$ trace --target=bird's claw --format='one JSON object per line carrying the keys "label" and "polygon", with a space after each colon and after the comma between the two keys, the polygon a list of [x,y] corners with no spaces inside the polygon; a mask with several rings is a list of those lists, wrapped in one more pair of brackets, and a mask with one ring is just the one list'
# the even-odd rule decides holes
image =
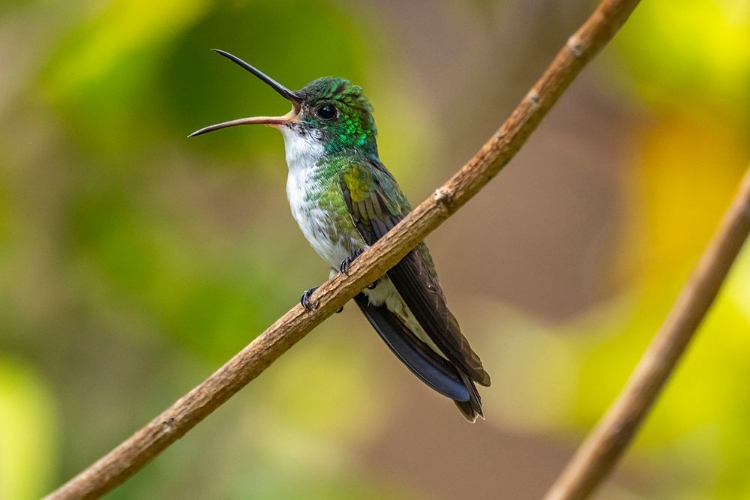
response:
{"label": "bird's claw", "polygon": [[310,299],[313,292],[320,287],[316,286],[311,288],[304,291],[300,299],[301,304],[307,311],[311,311],[317,307],[317,302],[313,303]]}
{"label": "bird's claw", "polygon": [[[300,299],[301,304],[308,312],[311,311],[317,307],[317,302],[312,302],[310,299],[311,295],[320,287],[316,286],[304,291]],[[335,313],[341,313],[345,306],[341,306]]]}
{"label": "bird's claw", "polygon": [[339,267],[340,272],[349,277],[349,270],[353,261],[364,251],[362,250],[358,250],[353,254],[342,261]]}

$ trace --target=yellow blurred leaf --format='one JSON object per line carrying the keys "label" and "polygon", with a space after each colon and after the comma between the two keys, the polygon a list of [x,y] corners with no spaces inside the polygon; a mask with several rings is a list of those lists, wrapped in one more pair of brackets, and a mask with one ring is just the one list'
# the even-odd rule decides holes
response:
{"label": "yellow blurred leaf", "polygon": [[39,498],[53,486],[52,481],[56,464],[56,433],[53,402],[42,381],[24,365],[0,357],[0,498],[8,500],[22,500]]}
{"label": "yellow blurred leaf", "polygon": [[706,99],[722,104],[726,110],[742,116],[750,103],[750,3],[746,0],[694,0],[687,2],[676,0],[664,0],[657,2],[644,2],[638,7],[616,43],[630,63],[633,81],[641,95],[651,102],[667,103],[680,108],[692,106],[695,95],[700,94]]}

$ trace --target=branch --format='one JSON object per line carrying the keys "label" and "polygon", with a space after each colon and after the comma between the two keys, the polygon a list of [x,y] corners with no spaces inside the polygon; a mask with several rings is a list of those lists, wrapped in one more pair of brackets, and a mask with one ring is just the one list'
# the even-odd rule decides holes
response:
{"label": "branch", "polygon": [[718,230],[700,260],[690,279],[683,288],[665,321],[619,396],[581,446],[545,497],[545,500],[570,500],[587,498],[612,469],[634,436],[689,343],[718,293],[733,263],[750,232],[750,171],[749,167],[731,206],[726,213]]}
{"label": "branch", "polygon": [[320,287],[311,299],[318,306],[309,314],[299,305],[289,311],[206,380],[106,455],[47,497],[55,500],[99,497],[125,481],[153,458],[195,426],[252,380],[304,336],[368,285],[383,275],[431,232],[460,208],[496,175],[515,154],[580,71],[613,36],[637,5],[638,0],[604,0],[576,33],[570,38],[543,75],[501,127],[463,168],[374,245],[353,261],[348,278],[339,274]]}

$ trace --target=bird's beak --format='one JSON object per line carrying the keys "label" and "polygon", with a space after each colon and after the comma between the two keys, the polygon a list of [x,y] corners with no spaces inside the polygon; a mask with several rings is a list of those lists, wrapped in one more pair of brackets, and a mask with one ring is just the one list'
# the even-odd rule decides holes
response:
{"label": "bird's beak", "polygon": [[200,129],[187,136],[190,137],[200,135],[217,130],[238,125],[263,124],[277,127],[288,124],[298,119],[301,108],[302,99],[298,93],[290,90],[285,87],[246,62],[235,56],[227,52],[216,49],[212,49],[217,53],[229,59],[245,69],[260,79],[267,84],[283,97],[291,102],[293,106],[291,111],[285,115],[278,117],[252,117],[233,120],[212,125]]}

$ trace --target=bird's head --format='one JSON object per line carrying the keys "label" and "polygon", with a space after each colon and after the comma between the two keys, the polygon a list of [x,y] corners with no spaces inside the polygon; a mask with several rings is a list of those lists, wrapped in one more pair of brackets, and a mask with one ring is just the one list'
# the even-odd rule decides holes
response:
{"label": "bird's head", "polygon": [[342,78],[324,77],[313,81],[300,90],[292,91],[240,59],[224,51],[216,50],[220,55],[226,57],[247,70],[267,84],[293,105],[291,111],[285,115],[276,117],[263,116],[238,119],[209,126],[192,133],[190,137],[237,125],[264,124],[280,129],[286,139],[301,137],[305,140],[320,144],[326,153],[331,154],[347,151],[356,151],[364,154],[377,155],[376,128],[372,114],[372,108],[360,87]]}

